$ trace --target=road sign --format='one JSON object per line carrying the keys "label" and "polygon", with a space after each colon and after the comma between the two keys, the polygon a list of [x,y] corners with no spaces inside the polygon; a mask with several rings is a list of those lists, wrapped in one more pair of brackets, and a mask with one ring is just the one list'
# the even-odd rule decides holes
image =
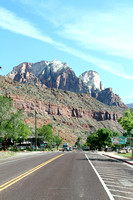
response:
{"label": "road sign", "polygon": [[119,144],[119,137],[113,137],[112,139],[112,143],[115,144]]}
{"label": "road sign", "polygon": [[112,141],[113,144],[126,144],[127,140],[128,139],[122,136],[118,136],[120,137],[113,137],[111,141]]}
{"label": "road sign", "polygon": [[119,144],[126,144],[126,138],[122,136],[119,136]]}

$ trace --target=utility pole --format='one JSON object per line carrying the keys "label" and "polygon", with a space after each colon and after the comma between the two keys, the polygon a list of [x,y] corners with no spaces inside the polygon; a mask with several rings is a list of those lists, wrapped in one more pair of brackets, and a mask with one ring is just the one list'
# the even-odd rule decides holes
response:
{"label": "utility pole", "polygon": [[37,111],[35,109],[35,150],[37,150],[37,119],[36,114],[37,116]]}

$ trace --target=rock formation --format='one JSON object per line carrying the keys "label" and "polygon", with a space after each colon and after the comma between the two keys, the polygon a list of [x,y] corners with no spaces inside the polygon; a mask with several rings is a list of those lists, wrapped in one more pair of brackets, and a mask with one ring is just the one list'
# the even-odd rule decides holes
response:
{"label": "rock formation", "polygon": [[47,61],[43,61],[35,63],[27,63],[25,62],[13,68],[13,71],[8,74],[7,76],[11,78],[13,80],[17,81],[21,83],[28,83],[36,85],[44,85],[49,88],[55,88],[59,89],[66,90],[77,93],[84,93],[89,94],[93,97],[105,104],[110,105],[115,105],[123,108],[127,108],[128,107],[124,104],[119,96],[113,93],[112,89],[108,88],[109,89],[104,89],[104,87],[97,72],[91,70],[83,73],[84,74],[81,74],[79,78],[75,75],[74,71],[66,64],[68,63],[62,63],[59,61],[55,60],[51,62]]}
{"label": "rock formation", "polygon": [[80,75],[80,78],[84,81],[82,82],[86,83],[89,89],[90,93],[93,93],[98,92],[104,90],[104,87],[101,81],[98,73],[94,71],[90,70],[91,71],[84,72],[84,73]]}
{"label": "rock formation", "polygon": [[107,88],[107,89],[100,91],[102,92],[97,93],[97,98],[96,96],[97,100],[98,100],[103,103],[108,104],[106,105],[111,105],[118,106],[122,108],[127,108],[127,106],[123,103],[121,98],[117,95],[113,93],[112,88]]}

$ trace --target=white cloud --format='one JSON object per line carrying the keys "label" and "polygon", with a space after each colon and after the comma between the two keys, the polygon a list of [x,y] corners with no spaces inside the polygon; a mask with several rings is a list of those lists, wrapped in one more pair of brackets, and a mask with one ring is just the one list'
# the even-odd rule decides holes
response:
{"label": "white cloud", "polygon": [[116,10],[110,13],[102,13],[97,11],[97,12],[84,13],[80,12],[80,17],[76,20],[69,23],[64,24],[58,32],[58,34],[70,40],[74,40],[80,47],[85,48],[89,50],[97,50],[102,51],[107,54],[110,55],[121,56],[127,58],[133,59],[133,24],[132,26],[133,17],[132,12],[133,14],[133,8],[129,9],[125,9],[121,8],[120,11]]}
{"label": "white cloud", "polygon": [[64,25],[65,24],[70,21],[74,18],[78,17],[80,15],[76,12],[75,12],[71,6],[64,6],[64,2],[61,1],[63,0],[48,0],[50,1],[44,0],[39,0],[41,1],[35,0],[11,0],[18,2],[18,1],[26,6],[27,6],[28,11],[43,18],[44,20],[48,20],[54,27],[55,28],[57,28]]}
{"label": "white cloud", "polygon": [[45,36],[41,34],[41,32],[36,28],[28,21],[22,18],[18,17],[13,13],[1,7],[0,8],[0,27],[4,29],[6,29],[12,32],[23,35],[37,39],[51,44],[51,43],[55,43],[54,42],[49,36]]}
{"label": "white cloud", "polygon": [[[88,6],[83,8],[83,5],[86,5],[86,3],[83,4],[81,9],[76,4],[74,5],[69,3],[64,6],[61,0],[51,0],[47,1],[45,0],[41,1],[35,0],[16,0],[28,6],[29,6],[31,12],[40,16],[45,20],[47,20],[54,26],[53,30],[55,34],[59,34],[63,38],[74,41],[79,47],[84,49],[101,51],[109,55],[121,56],[126,58],[133,59],[133,27],[132,23],[133,19],[133,9],[132,5],[125,2],[124,4],[120,3],[114,1],[110,6],[110,8],[101,10],[96,7],[91,10],[88,3]],[[101,4],[105,2],[102,0]]]}
{"label": "white cloud", "polygon": [[[117,76],[127,79],[132,79],[133,81],[133,76],[127,74],[121,66],[109,61],[105,61],[94,56],[89,55],[91,54],[87,50],[85,54],[80,50],[75,49],[77,48],[72,48],[59,42],[57,42],[50,37],[48,36],[43,35],[38,29],[38,28],[33,27],[35,26],[27,20],[20,17],[19,17],[10,11],[0,7],[0,27],[4,29],[6,29],[15,33],[27,36],[33,38],[37,39],[50,44],[56,47],[56,48],[66,52],[70,54],[80,58],[91,63],[92,63],[98,67],[107,71]],[[87,27],[85,30],[86,22],[84,19],[83,22],[80,26],[77,20],[73,26],[73,28],[71,23],[67,21],[67,24],[63,25],[63,29],[61,34],[65,33],[69,39],[71,38],[76,40],[77,42],[82,44],[83,46],[87,48],[88,44],[89,45],[94,48],[96,46],[95,45],[100,48],[101,43],[102,45],[102,39],[104,43],[104,37],[103,40],[101,36],[101,42],[97,42],[100,41],[99,37],[93,37],[92,33],[89,33],[89,29]],[[89,34],[89,38],[88,36],[87,34]]]}
{"label": "white cloud", "polygon": [[110,9],[102,11],[97,9],[90,10],[89,7],[90,6],[79,9],[76,5],[68,4],[64,6],[60,0],[56,0],[42,1],[38,2],[37,0],[19,0],[20,2],[30,6],[35,10],[33,11],[44,19],[49,21],[54,27],[54,33],[57,34],[63,38],[74,41],[80,47],[78,48],[83,48],[87,50],[94,50],[98,51],[103,52],[108,55],[121,56],[129,59],[133,59],[133,27],[132,23],[133,19],[133,7],[127,3],[123,4],[112,4]]}
{"label": "white cloud", "polygon": [[65,46],[62,46],[60,49],[66,52],[84,60],[89,62],[92,63],[98,67],[111,73],[122,78],[126,79],[133,80],[133,76],[129,74],[126,73],[123,67],[110,61],[106,61],[90,55],[91,54],[85,54],[81,52],[83,51],[76,50],[76,49]]}

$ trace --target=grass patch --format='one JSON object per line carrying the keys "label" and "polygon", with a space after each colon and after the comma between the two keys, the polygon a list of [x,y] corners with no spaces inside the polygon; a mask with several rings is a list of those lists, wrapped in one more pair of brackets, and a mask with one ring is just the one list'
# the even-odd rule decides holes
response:
{"label": "grass patch", "polygon": [[132,153],[131,152],[129,153],[123,154],[121,153],[116,154],[123,157],[132,157]]}
{"label": "grass patch", "polygon": [[0,159],[8,158],[14,156],[16,154],[13,152],[5,151],[4,153],[4,151],[0,151]]}

